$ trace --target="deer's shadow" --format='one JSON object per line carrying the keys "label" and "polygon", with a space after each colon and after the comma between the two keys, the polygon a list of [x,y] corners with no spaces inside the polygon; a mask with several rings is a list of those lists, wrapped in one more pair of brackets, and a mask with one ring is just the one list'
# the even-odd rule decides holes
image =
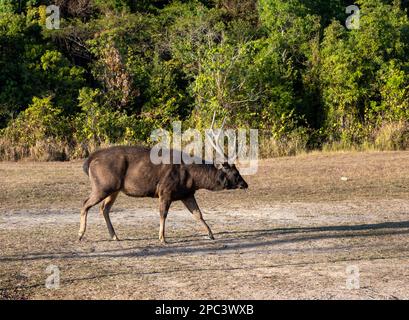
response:
{"label": "deer's shadow", "polygon": [[196,254],[240,252],[250,249],[267,249],[273,251],[275,247],[281,244],[296,243],[329,239],[367,238],[377,236],[400,235],[409,233],[409,221],[398,221],[368,224],[348,225],[336,225],[312,227],[293,227],[265,229],[247,229],[215,233],[216,241],[206,240],[202,235],[194,235],[166,237],[171,242],[167,245],[161,245],[156,238],[126,238],[119,242],[125,245],[130,242],[146,241],[154,243],[142,246],[133,246],[108,249],[102,251],[84,252],[72,251],[40,253],[34,253],[23,256],[19,255],[0,256],[0,262],[15,261],[28,261],[46,259],[82,259],[107,258],[125,258],[173,255],[178,254]]}
{"label": "deer's shadow", "polygon": [[[364,239],[368,237],[409,234],[409,221],[398,221],[381,223],[350,225],[343,225],[312,227],[296,227],[265,229],[248,229],[216,233],[216,241],[202,240],[200,236],[193,235],[180,238],[173,237],[170,246],[152,245],[113,249],[95,252],[78,253],[74,251],[43,253],[35,253],[25,256],[0,256],[0,263],[18,261],[24,262],[40,260],[61,260],[77,259],[81,261],[85,260],[103,258],[134,258],[157,257],[169,255],[187,255],[215,253],[235,253],[253,249],[267,250],[266,254],[275,249],[284,253],[283,249],[276,249],[280,244],[299,243],[317,240],[348,238],[360,238]],[[158,275],[162,273],[195,272],[211,272],[221,271],[225,272],[237,270],[251,270],[258,267],[249,265],[229,266],[206,265],[202,267],[180,267],[170,270],[149,270],[139,271],[119,270],[111,272],[105,272],[83,277],[79,276],[64,279],[65,283],[94,280],[118,276],[133,276]],[[314,264],[320,261],[286,261],[281,263],[268,266],[272,268]],[[43,283],[33,283],[18,287],[28,289],[43,286]],[[142,239],[128,239],[123,242],[136,242]],[[302,246],[299,251],[304,251],[306,246]],[[327,252],[331,251],[332,247],[326,247]],[[365,242],[361,240],[360,244],[365,246]],[[152,241],[158,241],[155,237]]]}

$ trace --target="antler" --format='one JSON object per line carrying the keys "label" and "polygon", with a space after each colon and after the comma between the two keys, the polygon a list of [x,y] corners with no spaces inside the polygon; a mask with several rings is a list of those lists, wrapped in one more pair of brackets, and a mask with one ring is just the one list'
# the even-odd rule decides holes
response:
{"label": "antler", "polygon": [[[237,157],[237,153],[233,158],[228,158],[224,152],[224,148],[219,145],[219,143],[220,137],[223,132],[223,128],[225,124],[226,118],[227,117],[224,117],[221,128],[219,129],[217,134],[215,133],[214,126],[216,114],[216,112],[214,112],[212,121],[211,128],[208,133],[206,130],[206,134],[210,143],[216,152],[217,153],[222,157],[224,162],[226,162],[233,163]],[[234,142],[234,146],[236,143],[236,137],[234,137]]]}

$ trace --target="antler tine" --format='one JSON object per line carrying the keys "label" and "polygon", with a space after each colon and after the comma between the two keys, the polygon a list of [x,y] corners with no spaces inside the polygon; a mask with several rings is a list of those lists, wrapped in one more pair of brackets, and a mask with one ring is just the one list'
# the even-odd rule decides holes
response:
{"label": "antler tine", "polygon": [[214,133],[213,127],[212,130],[213,136],[215,137],[215,141],[218,143],[220,136],[222,133],[224,125],[225,125],[226,117],[224,117],[222,125],[220,128],[219,130],[218,128],[218,133],[217,135],[215,134]]}
{"label": "antler tine", "polygon": [[209,141],[214,149],[218,154],[224,158],[226,157],[223,151],[220,147],[217,141],[215,142],[217,143],[214,143],[212,137],[211,138],[208,134]]}
{"label": "antler tine", "polygon": [[224,117],[220,130],[221,132],[223,129],[226,121],[226,117]]}
{"label": "antler tine", "polygon": [[216,110],[213,115],[213,117],[211,126],[211,130],[213,130],[215,120],[216,116]]}
{"label": "antler tine", "polygon": [[[210,131],[211,135],[210,137],[210,134],[205,134],[207,135],[212,146],[219,155],[221,156],[225,159],[227,158],[224,152],[221,148],[219,144],[219,139],[226,121],[226,116],[223,120],[223,122],[221,128],[217,131],[219,131],[218,134],[215,134],[214,129],[214,124],[216,116],[216,112],[214,112],[212,122]],[[214,144],[213,140],[214,138],[215,142]]]}

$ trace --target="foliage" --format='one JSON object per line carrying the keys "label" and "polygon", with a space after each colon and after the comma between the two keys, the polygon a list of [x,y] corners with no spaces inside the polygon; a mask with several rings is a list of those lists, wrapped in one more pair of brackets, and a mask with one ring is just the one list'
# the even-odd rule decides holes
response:
{"label": "foliage", "polygon": [[76,116],[74,120],[76,130],[73,137],[78,141],[86,142],[98,146],[118,142],[129,142],[134,140],[136,134],[134,130],[136,122],[135,117],[129,116],[117,110],[113,110],[109,106],[105,104],[101,91],[97,89],[93,90],[89,88],[84,88],[80,91],[79,98],[79,106],[82,110]]}
{"label": "foliage", "polygon": [[[356,148],[398,149],[407,147],[409,116],[409,36],[408,1],[384,0],[357,0],[361,15],[359,30],[348,30],[345,26],[347,1],[302,0],[145,0],[141,1],[119,0],[26,0],[18,1],[0,0],[0,158],[16,159],[26,156],[42,159],[81,157],[101,145],[148,143],[151,131],[159,127],[169,128],[174,120],[182,120],[185,127],[206,128],[210,123],[213,112],[226,117],[229,128],[259,128],[264,156],[294,154],[313,148],[335,149]],[[44,23],[46,17],[45,6],[52,3],[60,6],[62,18],[60,30],[47,30]],[[43,156],[49,151],[53,157]]]}
{"label": "foliage", "polygon": [[69,137],[70,129],[67,120],[63,115],[63,110],[53,105],[51,96],[43,98],[33,97],[32,103],[11,122],[7,128],[1,130],[0,143],[0,158],[7,160],[17,160],[26,157],[32,158],[38,160],[65,160],[69,155],[69,151],[67,151],[68,142],[67,137]]}

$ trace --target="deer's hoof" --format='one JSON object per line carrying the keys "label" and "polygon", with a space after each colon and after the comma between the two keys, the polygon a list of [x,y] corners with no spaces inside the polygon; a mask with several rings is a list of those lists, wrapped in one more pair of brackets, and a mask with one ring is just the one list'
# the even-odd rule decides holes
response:
{"label": "deer's hoof", "polygon": [[208,237],[208,239],[213,240],[215,240],[214,236],[212,235],[214,234],[209,234]]}
{"label": "deer's hoof", "polygon": [[78,236],[78,240],[80,243],[82,239],[84,234],[79,234]]}
{"label": "deer's hoof", "polygon": [[113,241],[120,241],[120,240],[115,234],[112,238]]}
{"label": "deer's hoof", "polygon": [[160,243],[163,245],[167,245],[167,241],[164,239],[160,239]]}

